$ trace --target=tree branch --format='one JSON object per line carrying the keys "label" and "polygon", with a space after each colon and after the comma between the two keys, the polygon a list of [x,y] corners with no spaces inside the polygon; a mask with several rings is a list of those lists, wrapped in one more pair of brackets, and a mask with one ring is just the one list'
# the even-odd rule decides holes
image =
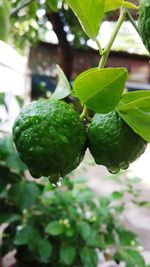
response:
{"label": "tree branch", "polygon": [[68,79],[70,79],[72,73],[73,65],[73,53],[72,48],[68,40],[67,39],[66,33],[64,30],[64,24],[59,13],[49,13],[51,14],[47,14],[47,16],[48,20],[52,23],[54,32],[55,32],[59,41],[59,44],[61,48],[61,52],[62,58],[61,57],[62,64],[62,68],[64,71]]}
{"label": "tree branch", "polygon": [[11,16],[16,16],[19,11],[23,8],[30,4],[32,2],[36,0],[27,0],[25,1],[24,2],[24,3],[20,5],[20,4],[14,9],[12,11],[10,15]]}

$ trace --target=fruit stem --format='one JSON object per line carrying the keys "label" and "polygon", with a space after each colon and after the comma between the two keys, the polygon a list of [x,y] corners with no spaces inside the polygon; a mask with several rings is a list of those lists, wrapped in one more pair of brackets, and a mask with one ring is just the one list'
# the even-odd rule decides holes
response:
{"label": "fruit stem", "polygon": [[131,23],[139,35],[141,36],[137,25],[129,11],[126,9],[126,15],[128,19]]}
{"label": "fruit stem", "polygon": [[86,117],[88,110],[86,106],[87,105],[84,105],[82,113],[80,115],[80,119],[82,120]]}
{"label": "fruit stem", "polygon": [[84,105],[83,110],[80,116],[80,120],[81,118],[82,122],[85,117],[87,121],[90,122],[93,120],[91,118],[88,114],[88,107],[87,109],[86,105]]}
{"label": "fruit stem", "polygon": [[126,12],[124,8],[121,8],[120,11],[120,15],[115,29],[106,47],[103,52],[102,56],[100,60],[98,68],[101,69],[99,68],[104,68],[106,62],[110,52],[112,46],[120,29],[120,28],[126,17]]}

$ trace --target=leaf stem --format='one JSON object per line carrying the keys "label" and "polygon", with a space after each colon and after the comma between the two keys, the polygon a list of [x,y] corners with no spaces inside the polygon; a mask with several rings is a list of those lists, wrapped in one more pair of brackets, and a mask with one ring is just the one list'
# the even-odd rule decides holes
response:
{"label": "leaf stem", "polygon": [[103,50],[98,39],[96,37],[95,41],[98,47],[100,55],[102,56],[103,54]]}
{"label": "leaf stem", "polygon": [[129,11],[126,9],[126,15],[128,19],[131,23],[139,35],[141,36],[137,25]]}
{"label": "leaf stem", "polygon": [[126,13],[124,8],[121,8],[120,11],[120,15],[115,29],[105,49],[103,52],[103,54],[100,60],[98,68],[101,69],[99,68],[104,68],[106,62],[110,52],[112,46],[120,29],[120,28],[126,17]]}

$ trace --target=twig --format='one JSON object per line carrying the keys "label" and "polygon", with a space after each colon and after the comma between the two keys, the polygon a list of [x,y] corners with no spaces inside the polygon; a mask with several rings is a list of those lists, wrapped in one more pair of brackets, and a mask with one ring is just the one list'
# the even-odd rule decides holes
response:
{"label": "twig", "polygon": [[115,29],[107,45],[107,46],[103,52],[103,54],[100,60],[99,64],[98,68],[99,66],[99,70],[101,68],[104,68],[106,62],[110,52],[112,46],[120,29],[121,26],[125,19],[126,15],[126,13],[124,9],[121,9],[120,13],[120,17],[119,18]]}
{"label": "twig", "polygon": [[126,15],[128,19],[132,24],[135,29],[140,36],[140,33],[137,25],[129,11],[126,9]]}
{"label": "twig", "polygon": [[19,11],[23,8],[30,4],[32,2],[36,0],[26,0],[22,5],[18,5],[15,9],[13,9],[10,15],[11,16],[16,16]]}

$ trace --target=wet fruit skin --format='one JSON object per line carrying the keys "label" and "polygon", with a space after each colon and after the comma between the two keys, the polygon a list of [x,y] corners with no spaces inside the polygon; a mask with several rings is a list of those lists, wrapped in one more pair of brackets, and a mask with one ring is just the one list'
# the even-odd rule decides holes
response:
{"label": "wet fruit skin", "polygon": [[107,114],[95,114],[95,115],[88,129],[88,145],[89,149],[97,164],[106,166],[108,170],[112,173],[116,173],[120,171],[120,169],[127,169],[130,163],[136,160],[145,151],[147,143],[138,135],[125,123],[116,110],[114,110]]}
{"label": "wet fruit skin", "polygon": [[79,165],[84,155],[86,147],[86,136],[84,127],[78,115],[69,105],[62,101],[58,100],[39,100],[34,102],[23,108],[20,114],[17,118],[13,127],[13,137],[18,151],[23,162],[27,165],[32,176],[36,178],[43,176],[48,176],[53,179],[61,177],[69,173]]}
{"label": "wet fruit skin", "polygon": [[150,1],[148,0],[142,0],[140,1],[139,16],[138,21],[138,25],[142,40],[145,46],[150,53]]}

